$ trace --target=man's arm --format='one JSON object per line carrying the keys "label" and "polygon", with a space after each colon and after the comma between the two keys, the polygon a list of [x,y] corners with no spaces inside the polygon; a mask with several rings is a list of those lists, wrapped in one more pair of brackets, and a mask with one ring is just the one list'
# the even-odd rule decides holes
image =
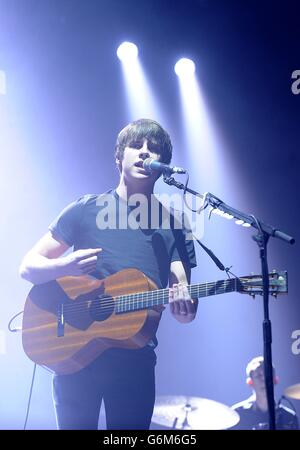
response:
{"label": "man's arm", "polygon": [[20,276],[33,284],[39,284],[47,282],[63,276],[78,276],[89,273],[94,271],[97,263],[97,255],[102,249],[92,249],[78,250],[60,258],[68,249],[70,246],[56,237],[49,231],[44,235],[24,257],[19,269]]}
{"label": "man's arm", "polygon": [[169,299],[171,312],[176,319],[177,320],[182,323],[188,323],[195,319],[198,305],[198,299],[191,299],[188,290],[186,286],[190,283],[190,276],[191,272],[190,268],[185,269],[181,261],[172,261],[170,269],[169,281],[170,291],[170,295]]}

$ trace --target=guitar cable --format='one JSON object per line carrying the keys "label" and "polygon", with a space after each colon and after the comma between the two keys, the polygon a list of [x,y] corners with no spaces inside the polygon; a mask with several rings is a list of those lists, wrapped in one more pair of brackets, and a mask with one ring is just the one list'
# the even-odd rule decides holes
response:
{"label": "guitar cable", "polygon": [[10,320],[8,324],[8,330],[11,332],[17,332],[22,330],[22,328],[21,327],[11,328],[11,325],[15,318],[22,314],[23,314],[24,311],[22,311],[18,313],[13,316]]}
{"label": "guitar cable", "polygon": [[[23,428],[24,431],[26,428],[28,419],[30,408],[32,394],[35,376],[36,370],[36,363],[34,363],[34,365],[31,383],[28,401],[27,403],[27,407],[25,420]],[[19,315],[23,314],[24,311],[21,311],[13,316],[10,320],[8,324],[8,330],[11,332],[18,332],[22,330],[22,327],[18,327],[12,328],[11,324]]]}
{"label": "guitar cable", "polygon": [[30,407],[32,394],[34,381],[35,377],[36,369],[37,365],[38,364],[34,363],[33,373],[32,375],[32,379],[31,383],[29,396],[27,406],[26,415],[23,430],[27,429],[26,428],[27,423],[29,414]]}

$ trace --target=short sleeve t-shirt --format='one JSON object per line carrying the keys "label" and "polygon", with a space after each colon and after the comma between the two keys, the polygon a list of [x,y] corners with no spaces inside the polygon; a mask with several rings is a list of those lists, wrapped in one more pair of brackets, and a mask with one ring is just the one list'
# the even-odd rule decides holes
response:
{"label": "short sleeve t-shirt", "polygon": [[188,239],[188,228],[175,226],[176,220],[171,213],[170,226],[164,227],[162,210],[163,205],[159,202],[159,217],[154,229],[149,222],[146,227],[141,225],[134,229],[128,226],[131,214],[139,220],[136,207],[128,206],[127,202],[119,197],[114,189],[100,195],[90,194],[85,195],[66,207],[50,225],[49,228],[55,237],[74,247],[74,250],[89,248],[102,248],[98,256],[96,271],[92,275],[102,279],[123,269],[135,268],[141,271],[153,281],[160,288],[165,288],[168,283],[171,262],[181,260],[185,267],[193,268],[197,265],[193,240]]}
{"label": "short sleeve t-shirt", "polygon": [[[258,409],[255,404],[254,400],[248,399],[233,406],[233,408],[239,415],[240,419],[238,423],[232,430],[264,430],[269,429],[269,416],[268,412],[264,412]],[[275,407],[276,429],[281,430],[286,430],[299,429],[298,419],[294,411],[287,407],[281,404]]]}

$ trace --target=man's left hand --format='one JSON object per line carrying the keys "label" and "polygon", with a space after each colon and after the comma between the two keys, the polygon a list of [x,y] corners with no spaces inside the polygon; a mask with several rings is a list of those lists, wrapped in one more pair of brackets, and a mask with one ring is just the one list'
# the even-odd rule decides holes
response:
{"label": "man's left hand", "polygon": [[182,283],[173,284],[172,288],[169,288],[169,300],[171,312],[178,321],[182,323],[186,323],[190,322],[195,318],[196,312],[196,302],[191,298],[186,285]]}

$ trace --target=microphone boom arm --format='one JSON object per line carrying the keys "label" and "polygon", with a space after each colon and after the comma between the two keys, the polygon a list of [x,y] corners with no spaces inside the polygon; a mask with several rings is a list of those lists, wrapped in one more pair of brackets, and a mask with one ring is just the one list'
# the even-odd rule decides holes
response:
{"label": "microphone boom arm", "polygon": [[[205,205],[203,205],[202,209],[209,205],[214,209],[212,210],[218,210],[227,215],[235,218],[235,219],[240,220],[246,223],[260,231],[256,220],[253,215],[248,214],[238,210],[230,206],[225,203],[220,199],[213,194],[209,193],[202,194],[187,187],[183,183],[177,182],[174,178],[170,177],[168,178],[164,177],[164,181],[168,184],[190,193],[204,200]],[[259,220],[261,230],[269,236],[275,237],[284,241],[290,244],[295,244],[295,238],[274,227],[263,222]]]}

